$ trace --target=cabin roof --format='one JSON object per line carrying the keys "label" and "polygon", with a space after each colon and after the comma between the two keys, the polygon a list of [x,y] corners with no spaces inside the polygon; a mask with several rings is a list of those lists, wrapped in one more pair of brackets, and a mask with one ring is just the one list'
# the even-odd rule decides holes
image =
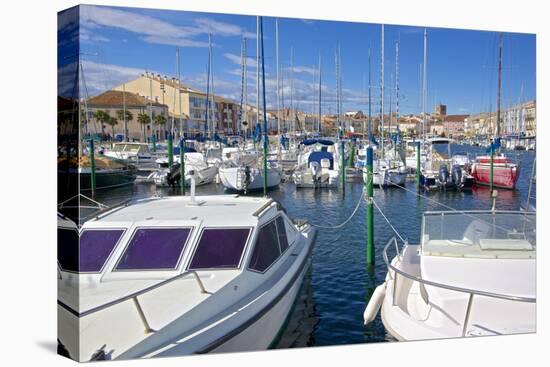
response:
{"label": "cabin roof", "polygon": [[164,221],[202,221],[204,226],[254,226],[257,222],[257,218],[253,215],[272,202],[270,198],[246,197],[241,197],[237,195],[210,195],[208,196],[196,196],[194,201],[200,205],[193,204],[190,196],[177,196],[145,199],[137,201],[128,206],[110,211],[92,220],[96,224],[108,222],[149,222],[152,226],[159,225]]}

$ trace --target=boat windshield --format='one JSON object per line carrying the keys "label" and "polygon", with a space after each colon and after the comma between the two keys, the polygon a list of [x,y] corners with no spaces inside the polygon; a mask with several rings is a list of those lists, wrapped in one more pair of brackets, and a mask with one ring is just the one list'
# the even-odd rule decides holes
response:
{"label": "boat windshield", "polygon": [[485,258],[535,258],[536,252],[536,216],[534,212],[491,211],[468,211],[458,212],[428,212],[424,214],[422,237],[422,250],[424,255]]}
{"label": "boat windshield", "polygon": [[224,268],[235,268],[239,267],[246,243],[252,228],[205,228],[202,233],[189,267],[192,270],[201,269]]}
{"label": "boat windshield", "polygon": [[125,230],[119,229],[104,229],[84,230],[79,236],[77,231],[62,228],[58,228],[58,259],[60,267],[65,271],[76,272],[94,273],[101,272],[106,261],[109,257]]}

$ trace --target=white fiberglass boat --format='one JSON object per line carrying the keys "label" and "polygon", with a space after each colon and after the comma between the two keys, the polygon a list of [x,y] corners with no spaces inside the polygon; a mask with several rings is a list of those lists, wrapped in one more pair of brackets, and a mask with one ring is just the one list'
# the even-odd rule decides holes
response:
{"label": "white fiberglass boat", "polygon": [[[189,181],[192,177],[197,186],[207,184],[213,182],[218,172],[218,167],[215,165],[209,165],[202,153],[194,152],[186,152],[184,155],[184,160],[185,178],[186,186],[189,186]],[[180,170],[179,165],[180,159],[180,155],[175,155],[174,158],[172,169],[169,168],[169,164],[167,156],[156,160],[158,166],[158,170],[149,176],[158,187],[179,186],[180,180]]]}
{"label": "white fiberglass boat", "polygon": [[309,264],[316,231],[306,222],[296,223],[290,220],[278,203],[268,198],[239,197],[232,194],[200,197],[186,196],[145,199],[98,214],[81,226],[79,236],[74,226],[60,226],[58,266],[58,299],[59,349],[77,361],[175,356],[197,353],[246,351],[267,349],[281,331],[294,303]]}
{"label": "white fiberglass boat", "polygon": [[155,160],[159,157],[151,152],[147,143],[133,142],[119,142],[113,144],[113,149],[104,151],[104,155],[110,158],[116,159],[135,165],[138,170],[146,170],[144,171],[155,169],[156,165]]}
{"label": "white fiberglass boat", "polygon": [[[407,169],[404,163],[397,159],[393,160],[385,159],[378,159],[373,162],[373,186],[384,187],[401,186],[405,185],[407,176]],[[368,181],[366,169],[363,169],[363,179],[365,183]]]}
{"label": "white fiberglass boat", "polygon": [[[220,181],[227,189],[246,192],[263,189],[264,185],[264,171],[263,166],[259,163],[252,165],[233,163],[226,163],[219,168]],[[268,162],[267,169],[267,188],[270,189],[278,186],[281,182],[282,174],[275,162]]]}
{"label": "white fiberglass boat", "polygon": [[338,149],[339,145],[330,140],[324,139],[309,139],[301,142],[302,149],[297,159],[297,165],[291,177],[297,188],[333,188],[338,186],[340,174],[341,151]]}
{"label": "white fiberglass boat", "polygon": [[[405,244],[400,251],[395,237],[385,246],[383,254],[388,270],[385,282],[376,288],[366,308],[364,315],[365,323],[372,322],[380,308],[382,321],[387,331],[398,340],[416,340],[472,336],[531,333],[536,331],[536,218],[535,212],[488,211],[425,212],[423,218],[421,242],[417,245]],[[389,262],[387,251],[395,246],[397,255]]]}

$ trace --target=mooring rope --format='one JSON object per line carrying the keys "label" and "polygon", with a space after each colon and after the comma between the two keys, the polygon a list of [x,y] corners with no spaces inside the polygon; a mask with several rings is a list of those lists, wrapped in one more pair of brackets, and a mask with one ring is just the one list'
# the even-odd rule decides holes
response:
{"label": "mooring rope", "polygon": [[[310,223],[313,227],[315,227],[323,229],[336,229],[340,228],[344,226],[354,217],[358,210],[362,201],[366,194],[366,190],[363,190],[362,194],[361,194],[357,203],[353,211],[349,217],[343,222],[337,225],[327,226],[322,225],[318,224]],[[372,182],[372,177],[371,180]]]}
{"label": "mooring rope", "polygon": [[376,208],[380,213],[385,220],[393,231],[399,238],[403,243],[406,243],[407,242],[401,235],[397,230],[391,223],[387,217],[385,215],[374,199],[374,197],[370,200],[372,200],[372,202]]}

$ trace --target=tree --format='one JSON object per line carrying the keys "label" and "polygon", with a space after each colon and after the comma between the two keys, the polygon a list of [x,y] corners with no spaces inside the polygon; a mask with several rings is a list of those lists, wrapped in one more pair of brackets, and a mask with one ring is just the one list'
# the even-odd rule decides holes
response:
{"label": "tree", "polygon": [[133,115],[131,111],[127,110],[125,110],[125,111],[121,109],[122,110],[117,110],[117,117],[119,121],[124,121],[124,115],[126,115],[126,124],[123,128],[127,130],[125,131],[124,132],[124,136],[127,140],[128,138],[127,123],[133,120]]}
{"label": "tree", "polygon": [[[161,114],[154,116],[154,121],[153,121],[155,125],[160,127],[165,125],[167,121],[166,117],[162,114]],[[164,134],[161,134],[161,136],[164,136]],[[164,132],[164,129],[163,130]]]}
{"label": "tree", "polygon": [[93,116],[101,125],[102,133],[102,137],[104,134],[104,124],[108,122],[106,121],[109,121],[111,117],[108,112],[102,110],[98,110],[94,112]]}
{"label": "tree", "polygon": [[145,113],[139,113],[137,117],[137,120],[140,125],[141,125],[142,129],[142,140],[144,140],[145,134],[146,124],[147,126],[150,122],[151,121],[149,115]]}
{"label": "tree", "polygon": [[106,124],[110,125],[112,130],[112,140],[114,140],[115,136],[114,126],[118,124],[118,122],[117,118],[109,116],[109,118],[106,122]]}

